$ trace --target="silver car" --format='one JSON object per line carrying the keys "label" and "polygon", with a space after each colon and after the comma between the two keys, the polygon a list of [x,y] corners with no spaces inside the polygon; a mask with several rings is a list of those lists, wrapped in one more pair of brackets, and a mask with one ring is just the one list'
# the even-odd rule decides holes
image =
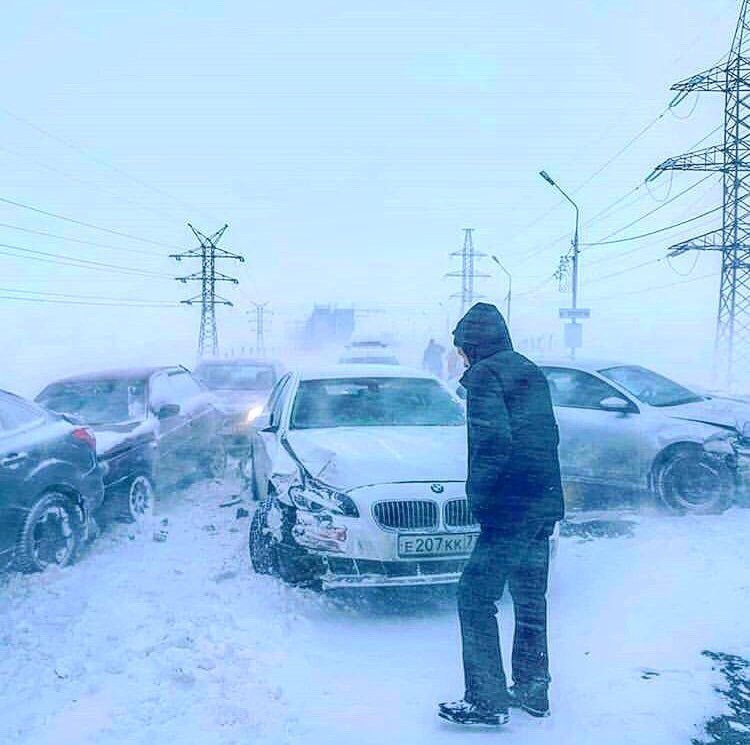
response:
{"label": "silver car", "polygon": [[355,586],[380,586],[449,583],[457,580],[478,535],[465,495],[466,443],[465,419],[462,403],[440,381],[424,373],[393,365],[352,364],[307,374],[290,373],[279,381],[263,414],[257,419],[251,443],[252,483],[259,504],[251,524],[249,542],[251,560],[256,571],[278,575],[287,581],[313,583],[324,589]]}
{"label": "silver car", "polygon": [[738,496],[747,494],[747,475],[750,469],[750,405],[729,399],[705,396],[648,369],[635,365],[607,362],[573,362],[567,361],[539,363],[547,376],[560,432],[560,456],[563,479],[569,492],[572,485],[579,484],[655,493],[669,508],[679,512],[720,512]]}

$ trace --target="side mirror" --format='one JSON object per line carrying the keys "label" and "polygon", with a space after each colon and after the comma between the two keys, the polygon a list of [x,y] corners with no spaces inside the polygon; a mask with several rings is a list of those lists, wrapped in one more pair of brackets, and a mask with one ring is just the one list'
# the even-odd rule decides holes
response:
{"label": "side mirror", "polygon": [[156,415],[159,420],[163,420],[179,415],[180,411],[180,406],[176,404],[164,404],[157,410]]}
{"label": "side mirror", "polygon": [[631,403],[625,399],[615,396],[611,396],[602,400],[599,405],[601,409],[612,412],[625,413],[631,410]]}
{"label": "side mirror", "polygon": [[467,392],[465,388],[461,385],[459,384],[457,387],[455,392],[457,396],[461,399],[465,401],[467,398]]}
{"label": "side mirror", "polygon": [[271,417],[269,413],[263,413],[254,419],[250,426],[256,431],[265,432],[272,432],[276,430],[272,425]]}

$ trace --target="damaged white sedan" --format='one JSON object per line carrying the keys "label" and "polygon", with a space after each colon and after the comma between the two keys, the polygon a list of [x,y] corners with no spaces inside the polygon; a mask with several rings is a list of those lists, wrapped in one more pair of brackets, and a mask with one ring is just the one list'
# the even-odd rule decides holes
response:
{"label": "damaged white sedan", "polygon": [[343,587],[436,584],[456,581],[479,535],[465,496],[466,439],[464,410],[459,400],[434,377],[401,367],[352,365],[309,374],[290,373],[277,383],[266,410],[256,422],[251,448],[253,490],[260,503],[251,523],[249,545],[252,564],[257,572],[276,574],[288,582],[313,584],[326,590]]}

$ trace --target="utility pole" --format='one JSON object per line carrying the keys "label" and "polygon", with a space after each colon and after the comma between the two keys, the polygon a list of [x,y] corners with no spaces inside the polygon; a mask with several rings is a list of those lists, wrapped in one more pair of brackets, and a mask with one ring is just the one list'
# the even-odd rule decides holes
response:
{"label": "utility pole", "polygon": [[575,228],[571,246],[571,252],[562,258],[557,276],[560,280],[562,290],[563,282],[567,274],[568,263],[572,264],[571,301],[571,307],[559,309],[559,317],[569,321],[565,326],[565,346],[569,347],[571,359],[575,359],[576,349],[582,347],[582,325],[577,322],[590,317],[590,310],[586,308],[578,308],[579,265],[580,247],[580,211],[577,204],[549,175],[546,171],[542,170],[539,174],[546,182],[552,186],[575,208]]}
{"label": "utility pole", "polygon": [[270,302],[262,303],[251,302],[255,310],[254,317],[254,321],[256,336],[255,354],[263,358],[266,356],[265,330],[266,316],[273,314],[266,309]]}
{"label": "utility pole", "polygon": [[706,91],[723,92],[725,98],[723,143],[666,160],[658,166],[647,180],[651,180],[666,170],[719,172],[723,174],[723,227],[670,247],[668,256],[677,256],[689,250],[714,251],[721,253],[722,262],[714,354],[714,370],[719,382],[731,390],[738,379],[745,380],[750,370],[750,132],[747,113],[750,109],[750,0],[742,0],[739,17],[728,59],[716,66],[673,85],[671,89],[680,92],[673,101],[673,105],[692,92]]}
{"label": "utility pole", "polygon": [[233,305],[230,301],[216,294],[215,286],[217,282],[239,283],[237,279],[216,271],[216,260],[221,259],[230,259],[244,262],[244,257],[217,247],[219,241],[228,227],[226,224],[211,236],[206,236],[188,223],[189,227],[201,246],[179,254],[171,254],[170,257],[177,260],[199,258],[201,262],[201,271],[175,279],[181,282],[198,281],[202,284],[200,294],[180,302],[191,305],[201,302],[201,316],[198,346],[198,359],[202,359],[207,351],[215,358],[219,353],[218,336],[215,311],[215,305]]}
{"label": "utility pole", "polygon": [[510,323],[512,288],[512,276],[511,274],[500,261],[498,257],[493,254],[491,257],[492,261],[504,272],[508,280],[508,291],[505,299],[506,301],[506,320],[509,325]]}
{"label": "utility pole", "polygon": [[461,257],[462,267],[460,272],[451,272],[445,276],[452,277],[461,277],[461,292],[453,296],[461,299],[461,316],[482,296],[475,294],[475,279],[488,277],[491,275],[476,272],[476,261],[487,255],[476,251],[473,242],[473,228],[464,228],[464,241],[462,249],[451,254],[452,257]]}

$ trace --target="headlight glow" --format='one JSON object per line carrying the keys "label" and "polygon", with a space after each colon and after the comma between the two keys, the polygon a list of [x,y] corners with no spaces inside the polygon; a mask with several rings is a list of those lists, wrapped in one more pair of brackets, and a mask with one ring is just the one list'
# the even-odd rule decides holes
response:
{"label": "headlight glow", "polygon": [[258,418],[261,414],[263,410],[263,406],[257,405],[250,408],[246,416],[246,423],[250,424]]}

